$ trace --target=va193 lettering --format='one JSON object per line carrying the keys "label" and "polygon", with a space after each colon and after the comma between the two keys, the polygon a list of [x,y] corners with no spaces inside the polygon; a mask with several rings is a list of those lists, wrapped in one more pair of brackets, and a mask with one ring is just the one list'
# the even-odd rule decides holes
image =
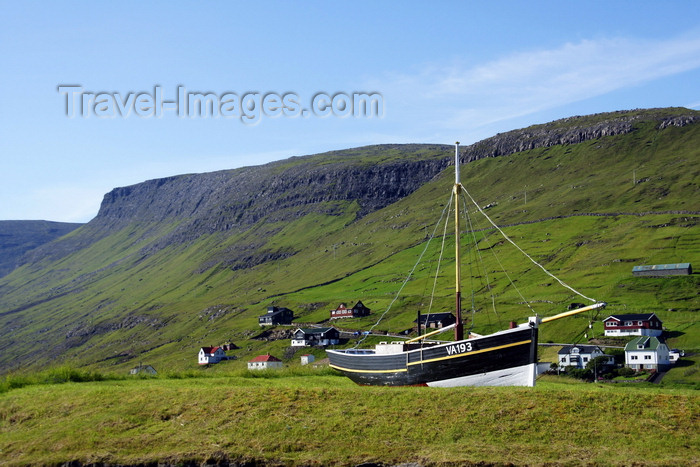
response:
{"label": "va193 lettering", "polygon": [[453,355],[459,353],[464,353],[469,352],[473,350],[472,343],[468,342],[466,343],[462,342],[462,343],[457,344],[446,347],[448,355]]}

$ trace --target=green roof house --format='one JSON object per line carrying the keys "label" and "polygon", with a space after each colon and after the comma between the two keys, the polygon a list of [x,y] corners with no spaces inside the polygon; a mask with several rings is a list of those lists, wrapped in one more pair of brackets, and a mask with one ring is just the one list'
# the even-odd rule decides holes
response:
{"label": "green roof house", "polygon": [[669,350],[666,344],[661,340],[653,336],[641,336],[630,341],[625,347],[625,365],[630,368],[637,370],[662,370],[667,369],[670,365]]}

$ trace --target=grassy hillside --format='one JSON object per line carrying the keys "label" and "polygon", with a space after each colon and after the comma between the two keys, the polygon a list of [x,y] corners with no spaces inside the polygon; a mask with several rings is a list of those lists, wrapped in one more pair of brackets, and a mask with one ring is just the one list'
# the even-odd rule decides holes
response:
{"label": "grassy hillside", "polygon": [[[5,372],[23,367],[37,368],[66,362],[122,372],[144,361],[162,370],[182,370],[195,367],[198,347],[232,341],[241,348],[227,368],[242,367],[247,359],[268,350],[281,358],[289,342],[254,339],[260,332],[256,318],[272,303],[293,309],[298,322],[322,322],[339,303],[361,300],[374,311],[371,317],[341,324],[349,329],[368,329],[387,308],[415,262],[448,200],[453,175],[450,168],[412,194],[380,210],[358,218],[359,204],[350,200],[327,201],[325,208],[285,218],[263,217],[247,230],[204,234],[189,242],[157,250],[149,249],[155,238],[178,230],[177,218],[157,226],[131,223],[62,259],[27,264],[0,281],[0,368]],[[654,121],[638,118],[635,131],[569,145],[558,145],[472,162],[462,167],[463,184],[481,206],[493,205],[487,212],[517,243],[551,271],[587,296],[610,303],[605,313],[656,312],[671,333],[671,346],[700,350],[698,276],[655,279],[631,277],[632,265],[681,262],[700,264],[699,124],[659,129]],[[475,296],[474,332],[487,332],[534,313],[550,315],[564,310],[568,304],[582,299],[558,287],[532,264],[517,257],[510,244],[497,240],[492,229],[473,218],[477,246],[465,247],[466,259],[480,254],[485,262],[481,269],[472,269],[476,291],[493,290],[497,313],[492,310],[491,299]],[[427,313],[440,240],[434,240],[404,291],[375,330],[397,332],[410,328],[418,308]],[[558,321],[542,328],[541,341],[569,342],[579,338],[591,322],[608,315]],[[432,311],[451,310],[453,279],[450,270],[452,236],[448,235],[440,285]],[[231,251],[256,244],[249,254],[280,253],[279,259],[244,268],[233,267],[225,261]],[[357,148],[347,159],[360,166],[402,157],[401,147],[372,148],[369,156]],[[506,287],[506,280],[496,277],[502,263],[524,297]],[[303,160],[293,159],[277,166],[277,170],[298,166]],[[593,337],[603,333],[598,322],[592,329]],[[329,161],[343,160],[337,153]],[[465,244],[473,235],[463,234]]]}
{"label": "grassy hillside", "polygon": [[96,382],[37,385],[12,390],[0,397],[0,463],[7,466],[77,464],[188,465],[246,462],[250,465],[355,465],[372,462],[387,465],[410,462],[426,466],[505,465],[600,465],[691,466],[700,464],[698,418],[700,402],[696,391],[554,382],[542,380],[536,388],[394,388],[353,386],[346,378],[310,373],[241,374],[212,378],[136,379]]}

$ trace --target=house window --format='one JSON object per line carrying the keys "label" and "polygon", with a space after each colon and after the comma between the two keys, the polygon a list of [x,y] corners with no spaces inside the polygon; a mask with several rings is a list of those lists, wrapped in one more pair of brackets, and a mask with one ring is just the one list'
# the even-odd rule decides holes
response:
{"label": "house window", "polygon": [[651,360],[651,355],[645,355],[644,358],[646,360]]}
{"label": "house window", "polygon": [[642,321],[638,321],[637,324],[640,326],[642,326],[643,322]]}
{"label": "house window", "polygon": [[583,357],[583,361],[584,363],[589,361],[588,357]]}
{"label": "house window", "polygon": [[631,360],[637,360],[638,358],[638,356],[634,355],[632,357],[631,355]]}
{"label": "house window", "polygon": [[610,321],[612,322],[608,322],[605,324],[609,327],[612,327],[617,326],[618,323],[615,321]]}
{"label": "house window", "polygon": [[629,321],[627,321],[623,324],[626,326],[632,326],[633,324],[633,322]]}

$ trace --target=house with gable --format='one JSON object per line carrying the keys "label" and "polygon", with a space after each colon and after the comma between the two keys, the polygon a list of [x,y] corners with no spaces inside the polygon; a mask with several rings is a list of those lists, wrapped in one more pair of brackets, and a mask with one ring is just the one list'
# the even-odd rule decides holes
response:
{"label": "house with gable", "polygon": [[653,313],[645,314],[632,314],[612,315],[603,320],[604,324],[605,336],[653,336],[660,337],[663,333],[663,328],[661,320]]}
{"label": "house with gable", "polygon": [[345,303],[341,303],[337,309],[331,310],[330,315],[330,319],[339,318],[353,318],[367,316],[369,315],[371,310],[364,305],[361,301],[358,301],[352,308],[348,308]]}
{"label": "house with gable", "polygon": [[272,325],[285,324],[291,324],[293,319],[293,311],[285,307],[269,306],[266,314],[259,316],[258,320],[260,326]]}
{"label": "house with gable", "polygon": [[198,362],[200,365],[213,364],[218,363],[222,360],[227,359],[226,355],[222,347],[218,346],[213,346],[209,347],[201,347],[198,356]]}
{"label": "house with gable", "polygon": [[663,370],[669,368],[670,362],[669,349],[665,342],[654,336],[641,336],[629,341],[625,347],[625,366],[637,370]]}
{"label": "house with gable", "polygon": [[315,361],[315,356],[311,354],[305,354],[301,356],[301,365],[307,365]]}
{"label": "house with gable", "polygon": [[323,328],[299,328],[294,332],[291,343],[291,346],[295,347],[314,346],[326,346],[340,344],[339,331],[332,327],[325,327]]}
{"label": "house with gable", "polygon": [[614,365],[614,357],[606,355],[600,347],[593,345],[568,345],[562,347],[558,353],[558,364],[560,368],[569,367],[584,369],[589,362],[598,357],[604,356],[608,357],[607,365]]}
{"label": "house with gable", "polygon": [[[435,329],[439,329],[456,323],[456,319],[454,315],[448,312],[442,313],[430,313],[420,316],[420,325],[421,329],[426,329],[430,328]],[[418,318],[413,322],[418,323]]]}
{"label": "house with gable", "polygon": [[248,363],[248,370],[260,370],[282,368],[283,366],[283,362],[275,357],[269,354],[264,355],[260,355],[252,359]]}
{"label": "house with gable", "polygon": [[130,370],[130,374],[132,375],[141,374],[149,374],[153,375],[158,373],[157,372],[153,366],[140,364]]}

